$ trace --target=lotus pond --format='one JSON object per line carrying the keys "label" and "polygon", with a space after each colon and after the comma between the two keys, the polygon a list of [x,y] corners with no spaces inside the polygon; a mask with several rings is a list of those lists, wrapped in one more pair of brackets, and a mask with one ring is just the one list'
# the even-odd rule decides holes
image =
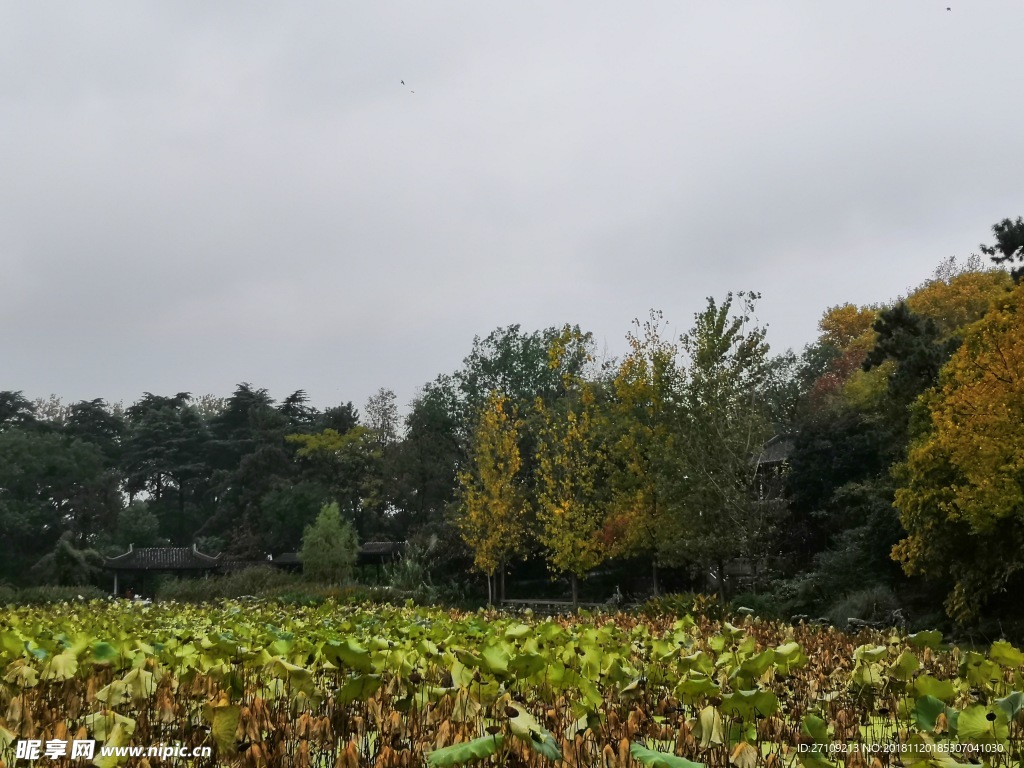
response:
{"label": "lotus pond", "polygon": [[[259,600],[203,606],[98,601],[38,608],[6,607],[0,616],[0,765],[29,764],[14,759],[17,740],[94,738],[105,744],[214,746],[212,758],[189,759],[186,765],[389,767],[478,765],[685,768],[703,766],[952,766],[960,764],[1019,765],[1024,740],[1024,654],[1003,641],[982,652],[945,647],[938,632],[901,635],[866,631],[854,638],[837,630],[747,619],[740,625],[677,616],[653,620],[626,614],[547,619],[483,612],[468,614],[410,607],[334,605],[297,608]],[[137,765],[172,763],[141,759]]]}

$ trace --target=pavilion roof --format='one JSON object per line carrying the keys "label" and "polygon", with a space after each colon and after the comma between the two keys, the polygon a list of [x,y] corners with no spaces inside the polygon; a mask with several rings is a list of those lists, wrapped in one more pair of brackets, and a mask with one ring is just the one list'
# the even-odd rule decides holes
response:
{"label": "pavilion roof", "polygon": [[157,571],[207,570],[216,568],[222,564],[220,555],[211,556],[199,551],[195,545],[191,547],[152,547],[135,549],[131,544],[129,551],[119,556],[105,558],[104,567],[108,569],[122,570]]}

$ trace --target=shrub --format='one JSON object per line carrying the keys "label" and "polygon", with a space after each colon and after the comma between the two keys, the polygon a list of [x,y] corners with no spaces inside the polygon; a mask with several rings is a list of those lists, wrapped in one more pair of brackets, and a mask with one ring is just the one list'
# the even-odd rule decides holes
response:
{"label": "shrub", "polygon": [[156,598],[162,600],[176,600],[184,602],[205,602],[225,598],[235,598],[250,595],[263,595],[274,589],[280,589],[292,586],[302,581],[299,576],[280,571],[268,566],[256,566],[232,573],[203,579],[195,578],[169,579],[164,581],[157,587]]}
{"label": "shrub", "polygon": [[680,617],[688,614],[697,617],[702,616],[714,620],[721,619],[724,613],[716,595],[689,592],[670,594],[651,598],[641,605],[639,610],[645,616],[652,618],[663,616],[675,616]]}
{"label": "shrub", "polygon": [[774,595],[770,593],[742,593],[735,596],[730,602],[730,611],[736,613],[740,607],[751,608],[756,616],[767,619],[789,618],[783,615],[784,611]]}
{"label": "shrub", "polygon": [[355,532],[348,522],[342,520],[337,502],[323,507],[315,522],[305,529],[299,557],[303,564],[304,574],[311,579],[337,584],[345,583],[351,579],[358,554],[358,543]]}
{"label": "shrub", "polygon": [[6,585],[0,585],[0,604],[12,604],[33,605],[62,602],[83,601],[107,598],[108,593],[96,587],[87,585],[77,586],[44,586],[28,587],[19,589]]}
{"label": "shrub", "polygon": [[880,586],[874,586],[851,593],[831,606],[826,614],[835,626],[846,627],[849,617],[871,622],[885,621],[892,612],[900,607],[900,603],[893,592],[888,587]]}

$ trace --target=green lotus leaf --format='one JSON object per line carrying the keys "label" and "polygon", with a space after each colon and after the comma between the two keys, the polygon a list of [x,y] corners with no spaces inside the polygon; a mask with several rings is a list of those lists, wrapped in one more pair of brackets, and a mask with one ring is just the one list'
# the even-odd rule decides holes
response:
{"label": "green lotus leaf", "polygon": [[809,660],[798,643],[794,642],[790,642],[775,648],[775,664],[778,670],[787,674],[796,669],[801,668],[807,665]]}
{"label": "green lotus leaf", "polygon": [[1007,696],[995,701],[996,705],[1005,711],[1011,720],[1015,718],[1024,708],[1024,693],[1014,691]]}
{"label": "green lotus leaf", "polygon": [[[110,748],[127,746],[130,741],[131,732],[126,725],[116,722],[106,735],[104,746]],[[105,755],[99,754],[94,758],[93,763],[97,768],[113,768],[114,766],[127,764],[131,758],[127,755]],[[133,722],[131,730],[135,728]]]}
{"label": "green lotus leaf", "polygon": [[740,668],[744,671],[749,673],[755,677],[759,677],[765,673],[775,662],[775,653],[773,649],[768,649],[742,662]]}
{"label": "green lotus leaf", "polygon": [[945,702],[933,696],[926,695],[917,699],[911,713],[916,726],[921,730],[930,733],[935,732],[940,715],[945,714],[947,726],[946,734],[951,736],[956,734],[959,712],[947,706]]}
{"label": "green lotus leaf", "polygon": [[336,702],[341,705],[346,705],[356,701],[364,701],[372,697],[381,686],[383,681],[380,675],[366,674],[349,678],[338,690],[336,694]]}
{"label": "green lotus leaf", "polygon": [[678,683],[675,689],[675,693],[682,698],[685,703],[692,705],[696,703],[699,698],[711,695],[717,695],[720,691],[720,687],[712,680],[708,677],[704,676],[696,676],[687,680],[683,680]]}
{"label": "green lotus leaf", "polygon": [[0,654],[11,659],[22,656],[26,649],[26,640],[14,632],[9,630],[0,632]]}
{"label": "green lotus leaf", "polygon": [[855,661],[861,661],[876,662],[881,660],[888,654],[888,650],[887,646],[881,645],[871,646],[873,645],[863,645],[854,650],[853,657]]}
{"label": "green lotus leaf", "polygon": [[38,683],[39,676],[37,671],[23,660],[19,659],[8,666],[4,680],[9,683],[13,684],[22,689],[35,687]]}
{"label": "green lotus leaf", "polygon": [[499,645],[488,645],[482,650],[481,655],[485,667],[493,674],[504,676],[508,673],[511,656],[507,649]]}
{"label": "green lotus leaf", "polygon": [[918,696],[930,696],[948,703],[953,700],[956,694],[956,689],[951,681],[945,680],[939,680],[933,676],[925,674],[918,677],[914,682],[914,690]]}
{"label": "green lotus leaf", "polygon": [[547,659],[539,653],[531,652],[519,653],[511,659],[508,664],[508,670],[519,679],[524,679],[540,673],[547,667],[548,663]]}
{"label": "green lotus leaf", "polygon": [[220,755],[230,755],[236,751],[236,744],[235,735],[241,715],[241,709],[238,705],[224,704],[208,704],[203,707],[203,717],[210,724],[211,733]]}
{"label": "green lotus leaf", "polygon": [[131,701],[131,695],[126,684],[121,680],[115,680],[95,693],[95,698],[110,707],[114,707]]}
{"label": "green lotus leaf", "polygon": [[883,681],[882,676],[882,670],[880,665],[876,663],[866,663],[860,662],[855,667],[851,677],[851,684],[856,688],[864,689],[881,687]]}
{"label": "green lotus leaf", "polygon": [[705,764],[691,761],[668,752],[651,749],[633,741],[630,745],[630,754],[633,759],[650,768],[705,768]]}
{"label": "green lotus leaf", "polygon": [[533,750],[553,761],[557,761],[562,759],[561,751],[553,736],[528,712],[522,707],[517,704],[507,709],[509,727],[514,736],[530,746]]}
{"label": "green lotus leaf", "polygon": [[899,656],[889,670],[891,675],[898,680],[905,681],[909,681],[920,667],[920,662],[912,652],[908,651],[904,651]]}
{"label": "green lotus leaf", "polygon": [[930,648],[934,650],[940,649],[942,645],[942,633],[937,630],[925,630],[908,636],[907,641],[911,646],[919,649]]}
{"label": "green lotus leaf", "polygon": [[751,720],[757,715],[767,717],[777,712],[779,703],[777,696],[769,691],[756,689],[752,690],[738,691],[723,696],[721,710],[724,714],[737,715],[746,720]]}
{"label": "green lotus leaf", "polygon": [[87,715],[83,721],[91,736],[98,741],[105,742],[116,726],[120,726],[123,733],[132,734],[136,726],[135,720],[110,710],[105,710]]}
{"label": "green lotus leaf", "polygon": [[325,657],[339,666],[343,665],[362,673],[368,673],[374,671],[369,651],[358,643],[354,638],[349,637],[342,641],[329,640],[323,644],[322,651]]}
{"label": "green lotus leaf", "polygon": [[1012,668],[1018,668],[1024,665],[1024,653],[1005,641],[1000,640],[993,643],[989,655],[990,659],[1003,667]]}
{"label": "green lotus leaf", "polygon": [[427,764],[433,768],[447,768],[464,764],[491,757],[501,749],[504,743],[504,735],[499,733],[478,738],[471,741],[453,745],[425,753]]}
{"label": "green lotus leaf", "polygon": [[960,713],[957,725],[958,738],[978,744],[1003,744],[1008,736],[1009,730],[1008,726],[1009,718],[1008,713],[1001,707],[990,708],[979,704],[967,708]]}
{"label": "green lotus leaf", "polygon": [[78,668],[78,662],[74,653],[70,651],[66,651],[62,653],[52,657],[49,662],[45,667],[42,676],[43,679],[50,680],[65,681],[73,678]]}
{"label": "green lotus leaf", "polygon": [[819,716],[812,714],[807,714],[803,719],[801,723],[801,733],[811,738],[815,744],[825,745],[831,743],[831,739],[828,731],[828,723]]}
{"label": "green lotus leaf", "polygon": [[527,624],[520,623],[510,625],[506,628],[503,634],[506,639],[519,639],[524,637],[530,633],[531,629]]}

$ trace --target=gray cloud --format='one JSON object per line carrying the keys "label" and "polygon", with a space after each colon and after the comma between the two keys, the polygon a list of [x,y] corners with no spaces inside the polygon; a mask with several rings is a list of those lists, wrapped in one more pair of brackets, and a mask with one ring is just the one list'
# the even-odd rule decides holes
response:
{"label": "gray cloud", "polygon": [[249,380],[280,396],[304,386],[319,405],[364,398],[384,384],[407,400],[423,382],[456,366],[475,335],[515,321],[529,328],[577,321],[618,353],[631,319],[659,306],[681,331],[707,295],[752,288],[765,294],[759,314],[775,347],[802,346],[829,304],[885,300],[926,278],[942,257],[971,254],[997,218],[1024,213],[1017,50],[1024,6],[1011,2],[951,6],[928,2],[806,3],[372,3],[94,3],[0,4],[0,262],[6,290],[0,314],[4,387],[31,394],[134,400],[143,390],[229,393],[236,381]]}

